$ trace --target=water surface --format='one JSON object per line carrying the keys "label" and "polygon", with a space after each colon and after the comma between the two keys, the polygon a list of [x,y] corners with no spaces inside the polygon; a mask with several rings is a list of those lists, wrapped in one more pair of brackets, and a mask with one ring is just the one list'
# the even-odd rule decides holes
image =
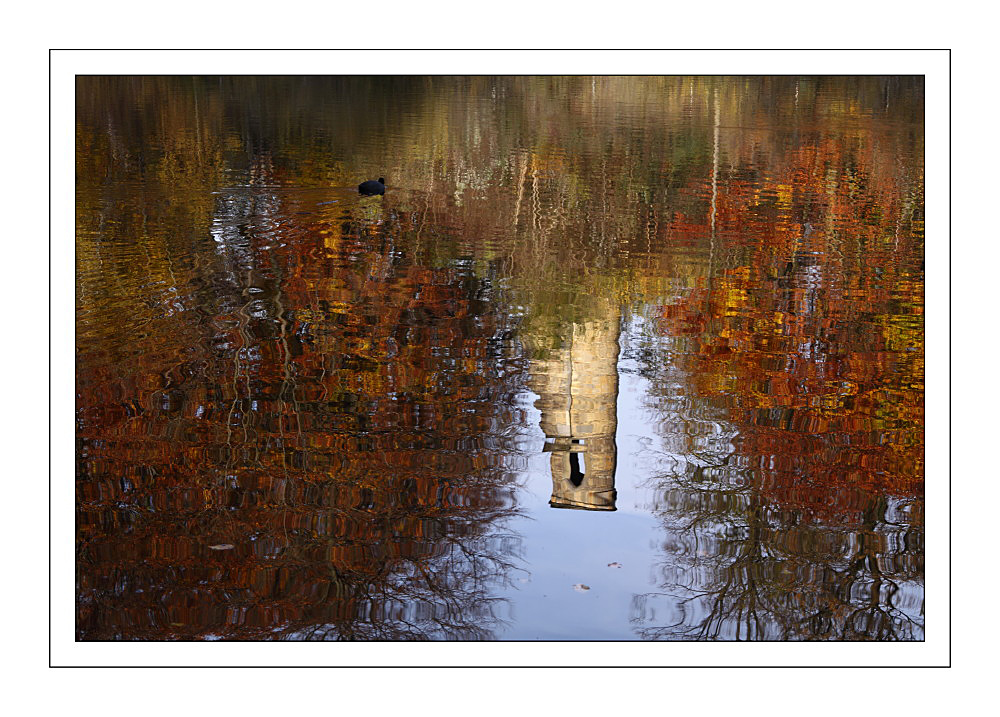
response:
{"label": "water surface", "polygon": [[[340,639],[923,640],[923,87],[921,78],[181,77],[80,77],[77,86],[77,640]],[[362,198],[355,186],[384,175],[386,195]]]}

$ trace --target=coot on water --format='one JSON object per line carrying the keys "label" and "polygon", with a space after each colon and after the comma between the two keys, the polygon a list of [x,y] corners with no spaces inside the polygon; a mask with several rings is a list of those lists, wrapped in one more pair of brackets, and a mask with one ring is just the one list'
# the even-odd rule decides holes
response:
{"label": "coot on water", "polygon": [[362,183],[358,186],[359,193],[363,195],[384,195],[385,191],[385,179],[381,176],[377,181],[369,180]]}

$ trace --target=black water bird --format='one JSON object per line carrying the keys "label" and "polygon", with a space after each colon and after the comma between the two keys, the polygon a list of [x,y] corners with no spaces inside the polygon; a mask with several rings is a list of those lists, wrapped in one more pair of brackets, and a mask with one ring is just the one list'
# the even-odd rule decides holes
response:
{"label": "black water bird", "polygon": [[381,177],[376,181],[372,180],[368,180],[362,183],[358,187],[359,193],[363,195],[384,195],[385,191],[385,179]]}

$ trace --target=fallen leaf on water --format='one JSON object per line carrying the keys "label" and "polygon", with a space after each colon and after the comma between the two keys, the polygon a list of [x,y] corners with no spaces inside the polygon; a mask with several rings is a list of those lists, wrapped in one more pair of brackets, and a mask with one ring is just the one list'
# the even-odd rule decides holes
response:
{"label": "fallen leaf on water", "polygon": [[233,549],[235,545],[229,544],[218,544],[209,546],[209,549],[214,550],[226,550]]}
{"label": "fallen leaf on water", "polygon": [[612,562],[608,564],[608,567],[615,568],[621,568],[622,564],[618,562]]}
{"label": "fallen leaf on water", "polygon": [[582,592],[585,591],[589,591],[590,587],[586,585],[581,583],[582,584],[574,584],[573,587],[574,590]]}

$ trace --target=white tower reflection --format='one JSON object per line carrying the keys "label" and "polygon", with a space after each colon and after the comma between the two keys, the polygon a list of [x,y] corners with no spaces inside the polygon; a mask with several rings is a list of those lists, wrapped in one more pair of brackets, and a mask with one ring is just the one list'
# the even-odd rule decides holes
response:
{"label": "white tower reflection", "polygon": [[570,325],[561,338],[561,345],[549,351],[546,358],[533,360],[531,389],[540,396],[535,405],[541,412],[540,426],[546,435],[545,452],[551,453],[552,492],[551,507],[606,511],[615,511],[616,492],[615,488],[618,379],[617,365],[619,353],[620,319],[618,305],[602,301],[598,316]]}

